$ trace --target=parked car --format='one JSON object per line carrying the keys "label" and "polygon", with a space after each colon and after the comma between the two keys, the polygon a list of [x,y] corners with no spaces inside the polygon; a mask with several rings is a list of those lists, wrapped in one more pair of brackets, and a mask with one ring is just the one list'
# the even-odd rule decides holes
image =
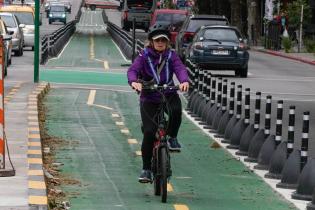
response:
{"label": "parked car", "polygon": [[202,26],[195,35],[191,44],[187,49],[186,56],[194,62],[200,67],[205,69],[218,70],[234,70],[236,76],[247,77],[248,73],[248,66],[249,54],[247,51],[247,40],[243,38],[240,32],[236,27],[226,26]]}
{"label": "parked car", "polygon": [[0,15],[1,19],[5,22],[8,31],[13,33],[12,36],[12,50],[16,56],[22,56],[23,54],[23,49],[24,37],[23,30],[22,30],[25,26],[24,24],[20,24],[20,23],[17,17],[13,14],[9,13],[5,13],[1,12]]}
{"label": "parked car", "polygon": [[6,12],[14,14],[19,19],[20,23],[25,25],[24,29],[23,27],[24,41],[24,47],[31,47],[32,50],[34,50],[34,11],[32,7],[30,6],[14,5],[10,5],[8,6],[0,7],[0,12]]}
{"label": "parked car", "polygon": [[54,22],[61,22],[65,24],[66,24],[67,21],[66,8],[64,5],[65,4],[52,4],[50,7],[48,20],[50,24]]}
{"label": "parked car", "polygon": [[138,29],[143,29],[147,33],[150,25],[151,17],[157,6],[156,5],[157,0],[152,0],[148,1],[144,0],[124,0],[122,8],[121,25],[124,30],[128,31],[132,28],[133,20],[135,21],[135,28]]}
{"label": "parked car", "polygon": [[185,54],[186,47],[190,44],[195,33],[201,26],[208,25],[229,25],[228,19],[224,16],[212,15],[189,15],[184,22],[182,27],[178,33],[177,38],[176,36],[175,48],[177,52],[181,59],[185,59]]}
{"label": "parked car", "polygon": [[174,46],[175,44],[176,37],[178,33],[178,32],[182,26],[184,21],[188,15],[188,11],[184,10],[166,9],[157,9],[153,14],[150,24],[150,26],[151,26],[158,22],[164,25],[169,25],[171,36],[171,45]]}
{"label": "parked car", "polygon": [[3,20],[0,19],[0,33],[3,37],[4,41],[4,45],[3,49],[4,53],[2,54],[6,55],[4,57],[4,74],[6,77],[7,73],[7,69],[9,65],[11,62],[12,44],[11,36],[13,33],[8,31],[5,24]]}

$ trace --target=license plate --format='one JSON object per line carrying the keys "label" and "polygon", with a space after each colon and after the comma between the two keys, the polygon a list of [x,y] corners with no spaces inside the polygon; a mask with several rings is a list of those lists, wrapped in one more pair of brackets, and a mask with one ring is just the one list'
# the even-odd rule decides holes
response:
{"label": "license plate", "polygon": [[213,50],[212,53],[214,55],[229,55],[229,51],[227,50]]}

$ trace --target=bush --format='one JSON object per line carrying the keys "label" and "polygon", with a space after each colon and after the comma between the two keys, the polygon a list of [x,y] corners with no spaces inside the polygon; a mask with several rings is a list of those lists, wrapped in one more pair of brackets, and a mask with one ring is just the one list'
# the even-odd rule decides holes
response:
{"label": "bush", "polygon": [[311,53],[315,53],[315,40],[313,39],[304,39],[304,45],[307,51],[307,52]]}
{"label": "bush", "polygon": [[282,44],[286,53],[289,53],[292,47],[292,43],[289,37],[282,37]]}

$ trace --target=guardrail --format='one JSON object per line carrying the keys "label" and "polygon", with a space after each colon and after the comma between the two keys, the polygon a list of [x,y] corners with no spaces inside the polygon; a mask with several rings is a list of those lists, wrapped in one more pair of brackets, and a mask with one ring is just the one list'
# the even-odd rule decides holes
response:
{"label": "guardrail", "polygon": [[144,48],[144,44],[141,40],[137,39],[133,40],[132,36],[127,32],[119,27],[113,23],[108,21],[108,17],[107,17],[105,12],[102,13],[104,22],[107,24],[107,30],[124,54],[128,59],[131,59],[133,54],[132,49],[133,44],[137,45],[136,46],[136,54],[137,54]]}
{"label": "guardrail", "polygon": [[[80,9],[79,10],[74,20],[68,23],[51,34],[43,36],[41,42],[41,58],[40,63],[43,64],[47,61],[49,57],[54,57],[58,55],[63,48],[75,31],[76,27],[76,24],[80,19],[82,13]],[[83,1],[81,1],[81,6],[79,7],[81,8],[83,4]]]}

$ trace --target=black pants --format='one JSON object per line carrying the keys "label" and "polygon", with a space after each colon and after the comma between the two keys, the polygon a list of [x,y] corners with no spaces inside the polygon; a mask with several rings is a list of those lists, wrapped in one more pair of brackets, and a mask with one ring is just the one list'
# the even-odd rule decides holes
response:
{"label": "black pants", "polygon": [[[143,138],[141,150],[142,151],[143,169],[151,169],[151,165],[152,153],[155,137],[158,125],[157,124],[157,119],[158,111],[160,104],[153,103],[149,102],[141,102],[140,109],[143,127]],[[176,94],[166,98],[169,106],[171,114],[169,114],[169,126],[167,130],[167,134],[172,138],[177,137],[182,118],[182,108],[181,101],[178,95]]]}

